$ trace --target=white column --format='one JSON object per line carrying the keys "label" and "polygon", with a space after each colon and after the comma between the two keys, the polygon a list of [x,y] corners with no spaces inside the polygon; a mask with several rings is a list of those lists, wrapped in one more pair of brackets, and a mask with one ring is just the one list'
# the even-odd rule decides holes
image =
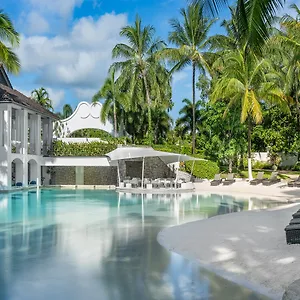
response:
{"label": "white column", "polygon": [[4,111],[4,146],[7,152],[10,153],[11,153],[11,127],[12,123],[11,106],[9,106],[8,105],[7,110]]}
{"label": "white column", "polygon": [[0,173],[0,186],[1,184],[2,189],[10,189],[11,187],[11,179],[12,175],[11,162],[11,112],[11,107],[9,104],[3,114],[3,130],[4,148],[1,154],[1,156],[3,156],[1,164]]}
{"label": "white column", "polygon": [[35,144],[36,136],[35,138],[36,132],[36,116],[32,114],[30,114],[29,124],[30,132],[30,138],[29,136],[30,142],[30,154],[35,154],[33,153],[35,150]]}
{"label": "white column", "polygon": [[[28,112],[27,110],[23,110],[22,117],[22,127],[21,138],[22,150],[22,154],[27,155],[28,153]],[[24,182],[23,183],[24,185]]]}
{"label": "white column", "polygon": [[4,145],[4,111],[2,110],[0,110],[0,147],[3,147]]}
{"label": "white column", "polygon": [[35,128],[35,154],[37,155],[41,155],[41,115],[37,115],[36,117]]}
{"label": "white column", "polygon": [[43,154],[47,154],[46,152],[48,145],[48,138],[49,132],[48,127],[49,123],[48,125],[48,119],[43,119],[43,147]]}
{"label": "white column", "polygon": [[49,148],[51,148],[52,144],[53,134],[53,121],[50,119],[48,119],[48,143],[47,143]]}
{"label": "white column", "polygon": [[15,119],[16,125],[16,142],[17,140],[16,147],[16,153],[22,153],[22,143],[21,145],[22,137],[22,121],[23,123],[22,114],[22,110],[18,110],[20,109],[16,110],[16,121]]}

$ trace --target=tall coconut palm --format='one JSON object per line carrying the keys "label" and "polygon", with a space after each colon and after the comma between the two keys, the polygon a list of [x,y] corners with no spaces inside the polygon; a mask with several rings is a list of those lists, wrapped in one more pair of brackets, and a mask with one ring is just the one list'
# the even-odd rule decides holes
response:
{"label": "tall coconut palm", "polygon": [[[181,128],[181,132],[182,136],[186,135],[188,132],[188,134],[192,134],[193,130],[193,104],[190,100],[185,98],[181,101],[186,104],[183,107],[179,112],[180,117],[177,119],[176,124],[177,127]],[[200,113],[201,101],[197,101],[195,105],[195,117],[196,123],[200,123],[201,115]]]}
{"label": "tall coconut palm", "polygon": [[20,69],[20,62],[18,57],[13,50],[13,48],[19,46],[19,35],[15,29],[8,15],[3,12],[3,10],[0,10],[0,64],[3,64],[6,69],[10,72],[14,73],[18,73]]}
{"label": "tall coconut palm", "polygon": [[[256,53],[261,53],[261,48],[268,39],[270,34],[269,29],[278,10],[284,6],[285,0],[237,0],[237,17],[240,37],[247,41],[246,46],[251,49],[256,51]],[[204,6],[205,8],[209,8],[212,13],[216,14],[221,6],[228,3],[228,0],[203,0]]]}
{"label": "tall coconut palm", "polygon": [[70,104],[66,104],[63,106],[62,117],[64,119],[68,118],[73,114],[73,110]]}
{"label": "tall coconut palm", "polygon": [[251,139],[252,125],[262,122],[262,100],[270,105],[281,105],[284,109],[288,110],[288,102],[283,92],[279,87],[278,82],[280,78],[277,73],[273,72],[271,67],[267,60],[258,58],[255,54],[250,55],[240,50],[237,50],[228,54],[224,59],[223,71],[221,76],[214,82],[212,95],[211,98],[213,103],[220,100],[228,102],[227,108],[225,114],[230,110],[232,106],[240,108],[241,114],[240,119],[242,123],[248,122],[248,167],[249,179],[252,179],[251,156]]}
{"label": "tall coconut palm", "polygon": [[94,95],[92,100],[94,103],[99,101],[101,99],[105,99],[101,112],[101,121],[105,123],[109,119],[112,117],[113,121],[114,131],[114,136],[117,137],[119,126],[123,119],[121,116],[124,109],[120,108],[126,104],[126,98],[125,93],[122,93],[117,81],[115,77],[115,68],[110,68],[109,74],[100,90]]}
{"label": "tall coconut palm", "polygon": [[158,107],[152,112],[152,121],[154,125],[154,143],[156,144],[166,139],[167,135],[167,133],[171,130],[172,124],[172,120],[169,114],[165,109],[160,109],[162,108]]}
{"label": "tall coconut palm", "polygon": [[156,74],[163,72],[167,74],[164,78],[168,78],[167,70],[162,65],[159,59],[156,55],[157,51],[161,50],[165,45],[163,41],[155,37],[155,28],[149,25],[144,27],[142,25],[141,19],[137,15],[134,25],[122,28],[119,36],[126,38],[127,43],[121,43],[116,45],[112,52],[113,58],[121,58],[122,61],[114,63],[113,67],[121,71],[120,81],[122,88],[127,91],[133,106],[135,106],[143,100],[147,108],[148,114],[148,138],[150,143],[152,143],[153,137],[153,132],[151,114],[151,109],[154,103],[156,104],[161,102],[159,91],[160,91],[160,85]]}
{"label": "tall coconut palm", "polygon": [[41,105],[45,108],[53,111],[52,101],[49,97],[49,93],[47,91],[44,87],[41,87],[41,88],[33,90],[31,94],[31,97]]}
{"label": "tall coconut palm", "polygon": [[192,94],[193,112],[192,117],[193,117],[192,140],[192,150],[195,154],[196,126],[196,70],[198,69],[204,73],[209,69],[209,65],[208,61],[209,55],[205,50],[207,45],[209,31],[215,20],[208,20],[204,15],[204,9],[201,1],[195,1],[190,3],[186,9],[182,8],[180,12],[182,20],[172,19],[170,22],[172,30],[169,34],[169,41],[177,48],[167,48],[162,51],[162,55],[174,63],[173,71],[180,70],[190,65],[192,68]]}

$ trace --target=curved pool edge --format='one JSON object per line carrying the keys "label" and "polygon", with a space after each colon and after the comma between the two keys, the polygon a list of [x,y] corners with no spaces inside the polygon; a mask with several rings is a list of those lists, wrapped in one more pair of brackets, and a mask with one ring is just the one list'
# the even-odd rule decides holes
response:
{"label": "curved pool edge", "polygon": [[[199,231],[198,224],[200,226],[208,221],[213,222],[227,217],[240,216],[249,213],[257,216],[257,214],[265,212],[278,212],[288,210],[292,210],[294,206],[299,206],[299,203],[286,204],[275,209],[270,209],[255,211],[247,211],[237,212],[226,215],[215,216],[208,219],[201,220],[185,223],[184,224],[167,227],[160,231],[157,236],[158,243],[167,250],[178,254],[193,262],[197,263],[200,267],[204,268],[227,280],[251,290],[256,293],[269,297],[271,299],[282,299],[285,288],[280,289],[275,292],[261,282],[255,282],[251,281],[245,276],[234,273],[226,270],[219,265],[210,263],[206,261],[197,255],[194,248],[187,249],[184,238],[186,237],[180,231],[180,229],[186,226],[190,226],[188,231],[190,235],[193,230],[192,227],[194,227],[194,230]],[[175,235],[177,240],[181,241],[181,246],[176,245],[174,242],[174,237]],[[170,237],[170,230],[172,233],[173,237]],[[208,236],[210,231],[205,231]],[[198,245],[198,249],[204,245]]]}

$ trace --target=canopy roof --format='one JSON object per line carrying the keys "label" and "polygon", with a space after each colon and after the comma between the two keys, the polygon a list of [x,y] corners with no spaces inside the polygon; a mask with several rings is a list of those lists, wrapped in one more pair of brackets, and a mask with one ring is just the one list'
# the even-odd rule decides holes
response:
{"label": "canopy roof", "polygon": [[124,146],[126,147],[120,147],[106,154],[110,159],[111,162],[116,162],[119,160],[125,160],[138,158],[155,157],[159,157],[163,162],[167,164],[176,162],[181,161],[199,160],[203,160],[205,159],[201,159],[182,154],[173,153],[154,150],[152,147],[128,147]]}

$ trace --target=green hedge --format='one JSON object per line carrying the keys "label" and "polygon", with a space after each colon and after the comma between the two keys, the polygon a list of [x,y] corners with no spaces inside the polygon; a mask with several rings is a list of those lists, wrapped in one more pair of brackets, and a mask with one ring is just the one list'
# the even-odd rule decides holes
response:
{"label": "green hedge", "polygon": [[92,142],[86,143],[67,143],[60,141],[55,141],[53,144],[53,155],[56,156],[102,156],[113,150],[117,148],[117,144],[113,143]]}
{"label": "green hedge", "polygon": [[[220,173],[220,170],[218,166],[215,162],[207,160],[208,161],[195,161],[193,172],[192,174],[196,177],[199,178],[206,179],[204,178],[210,179],[214,178],[215,174]],[[185,163],[185,171],[189,173],[191,173],[191,171],[193,163],[192,161],[189,161]]]}

